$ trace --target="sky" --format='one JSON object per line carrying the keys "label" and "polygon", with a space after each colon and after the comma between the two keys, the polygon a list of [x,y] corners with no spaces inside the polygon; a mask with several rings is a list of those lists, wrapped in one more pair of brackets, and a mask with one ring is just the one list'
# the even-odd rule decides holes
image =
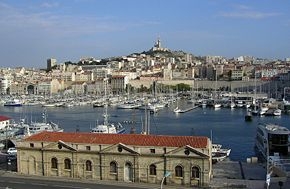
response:
{"label": "sky", "polygon": [[197,56],[215,55],[230,58],[246,55],[259,58],[284,59],[290,56],[290,1],[286,0],[145,0],[33,0],[0,0],[0,67],[24,67],[45,68],[47,58],[56,58],[59,64],[68,61],[77,62],[83,57],[92,57],[99,59],[116,56],[125,56],[133,53],[147,51],[153,46],[158,37],[160,37],[162,46],[174,50],[182,50]]}

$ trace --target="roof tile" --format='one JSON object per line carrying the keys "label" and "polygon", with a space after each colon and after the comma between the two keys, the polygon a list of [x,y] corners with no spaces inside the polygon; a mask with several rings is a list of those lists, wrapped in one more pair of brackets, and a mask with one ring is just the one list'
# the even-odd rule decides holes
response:
{"label": "roof tile", "polygon": [[201,136],[180,136],[158,135],[153,135],[131,134],[104,134],[90,133],[78,132],[80,133],[72,132],[53,132],[45,131],[40,133],[33,135],[24,139],[24,141],[32,141],[52,142],[56,142],[60,140],[64,142],[75,143],[106,144],[115,144],[122,143],[127,145],[144,146],[158,146],[177,147],[181,147],[187,145],[189,145],[195,148],[206,148],[208,145],[208,138]]}
{"label": "roof tile", "polygon": [[0,121],[6,121],[11,119],[12,118],[5,116],[1,116],[0,114]]}

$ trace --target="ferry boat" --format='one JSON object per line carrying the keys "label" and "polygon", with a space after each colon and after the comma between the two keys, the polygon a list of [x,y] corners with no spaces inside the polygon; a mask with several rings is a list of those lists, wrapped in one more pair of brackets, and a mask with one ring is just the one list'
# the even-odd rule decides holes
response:
{"label": "ferry boat", "polygon": [[225,160],[228,156],[229,157],[231,150],[230,148],[222,148],[222,145],[220,144],[212,144],[212,162],[215,163]]}
{"label": "ferry boat", "polygon": [[99,124],[95,127],[91,129],[91,133],[99,133],[116,134],[121,134],[125,133],[125,128],[119,123],[116,125],[112,123],[105,123],[103,124]]}
{"label": "ferry boat", "polygon": [[272,156],[275,154],[279,154],[281,156],[287,156],[288,154],[288,147],[290,144],[289,140],[290,130],[287,128],[279,125],[268,123],[260,123],[257,128],[255,144],[255,147],[258,157],[262,158],[262,160],[267,160],[267,157]]}
{"label": "ferry boat", "polygon": [[104,108],[104,116],[103,114],[104,119],[103,124],[96,124],[96,126],[95,127],[91,129],[91,133],[100,133],[117,134],[121,134],[125,133],[125,129],[122,125],[121,123],[113,124],[115,123],[109,123],[108,118],[109,116],[107,110],[108,105],[109,104],[105,103]]}
{"label": "ferry boat", "polygon": [[14,106],[12,107],[22,106],[22,102],[18,99],[14,99],[6,101],[5,100],[4,106]]}
{"label": "ferry boat", "polygon": [[59,125],[55,123],[50,121],[48,123],[47,118],[47,113],[45,109],[42,114],[43,121],[41,122],[32,122],[28,124],[25,124],[28,126],[27,135],[33,135],[43,131],[47,131],[62,132],[64,131],[64,129],[59,127]]}

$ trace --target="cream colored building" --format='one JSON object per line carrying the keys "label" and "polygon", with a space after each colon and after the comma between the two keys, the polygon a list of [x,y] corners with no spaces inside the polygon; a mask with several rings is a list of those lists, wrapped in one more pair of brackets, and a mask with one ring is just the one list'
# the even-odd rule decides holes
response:
{"label": "cream colored building", "polygon": [[207,186],[212,176],[211,149],[211,142],[208,137],[190,136],[144,135],[138,134],[104,134],[69,132],[44,132],[30,136],[17,143],[18,152],[17,157],[18,172],[21,174],[51,177],[59,177],[78,178],[94,180],[109,180],[123,182],[136,182],[160,184],[166,172],[171,174],[166,178],[166,185],[179,186],[177,185],[190,186]]}
{"label": "cream colored building", "polygon": [[9,127],[10,123],[11,118],[9,117],[0,115],[0,131],[6,129],[8,125]]}

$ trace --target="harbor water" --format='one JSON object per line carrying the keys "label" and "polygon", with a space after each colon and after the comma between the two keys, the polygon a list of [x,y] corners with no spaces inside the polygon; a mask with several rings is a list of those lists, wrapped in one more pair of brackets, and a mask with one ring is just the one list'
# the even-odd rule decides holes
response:
{"label": "harbor water", "polygon": [[[214,143],[222,144],[224,148],[231,148],[232,150],[229,159],[236,161],[246,161],[247,158],[255,156],[254,149],[256,130],[258,123],[275,123],[290,129],[289,115],[284,115],[277,117],[272,116],[262,117],[258,116],[253,118],[252,122],[245,122],[246,109],[237,109],[223,108],[216,110],[212,108],[197,108],[185,113],[181,113],[177,114],[173,112],[174,107],[166,107],[156,113],[150,114],[149,118],[150,128],[150,134],[165,135],[185,135],[206,136],[211,138]],[[99,122],[103,121],[104,108],[94,108],[90,104],[85,106],[76,106],[67,108],[57,107],[46,107],[47,115],[47,120],[57,123],[66,132],[89,132],[92,127]],[[121,122],[126,129],[126,133],[130,133],[131,128],[135,128],[135,133],[140,133],[144,124],[144,119],[145,115],[144,110],[134,109],[118,109],[115,107],[109,107],[108,112],[110,115],[109,122]],[[0,115],[10,117],[16,121],[24,118],[28,121],[42,121],[41,113],[45,110],[40,106],[6,107],[0,106]]]}

